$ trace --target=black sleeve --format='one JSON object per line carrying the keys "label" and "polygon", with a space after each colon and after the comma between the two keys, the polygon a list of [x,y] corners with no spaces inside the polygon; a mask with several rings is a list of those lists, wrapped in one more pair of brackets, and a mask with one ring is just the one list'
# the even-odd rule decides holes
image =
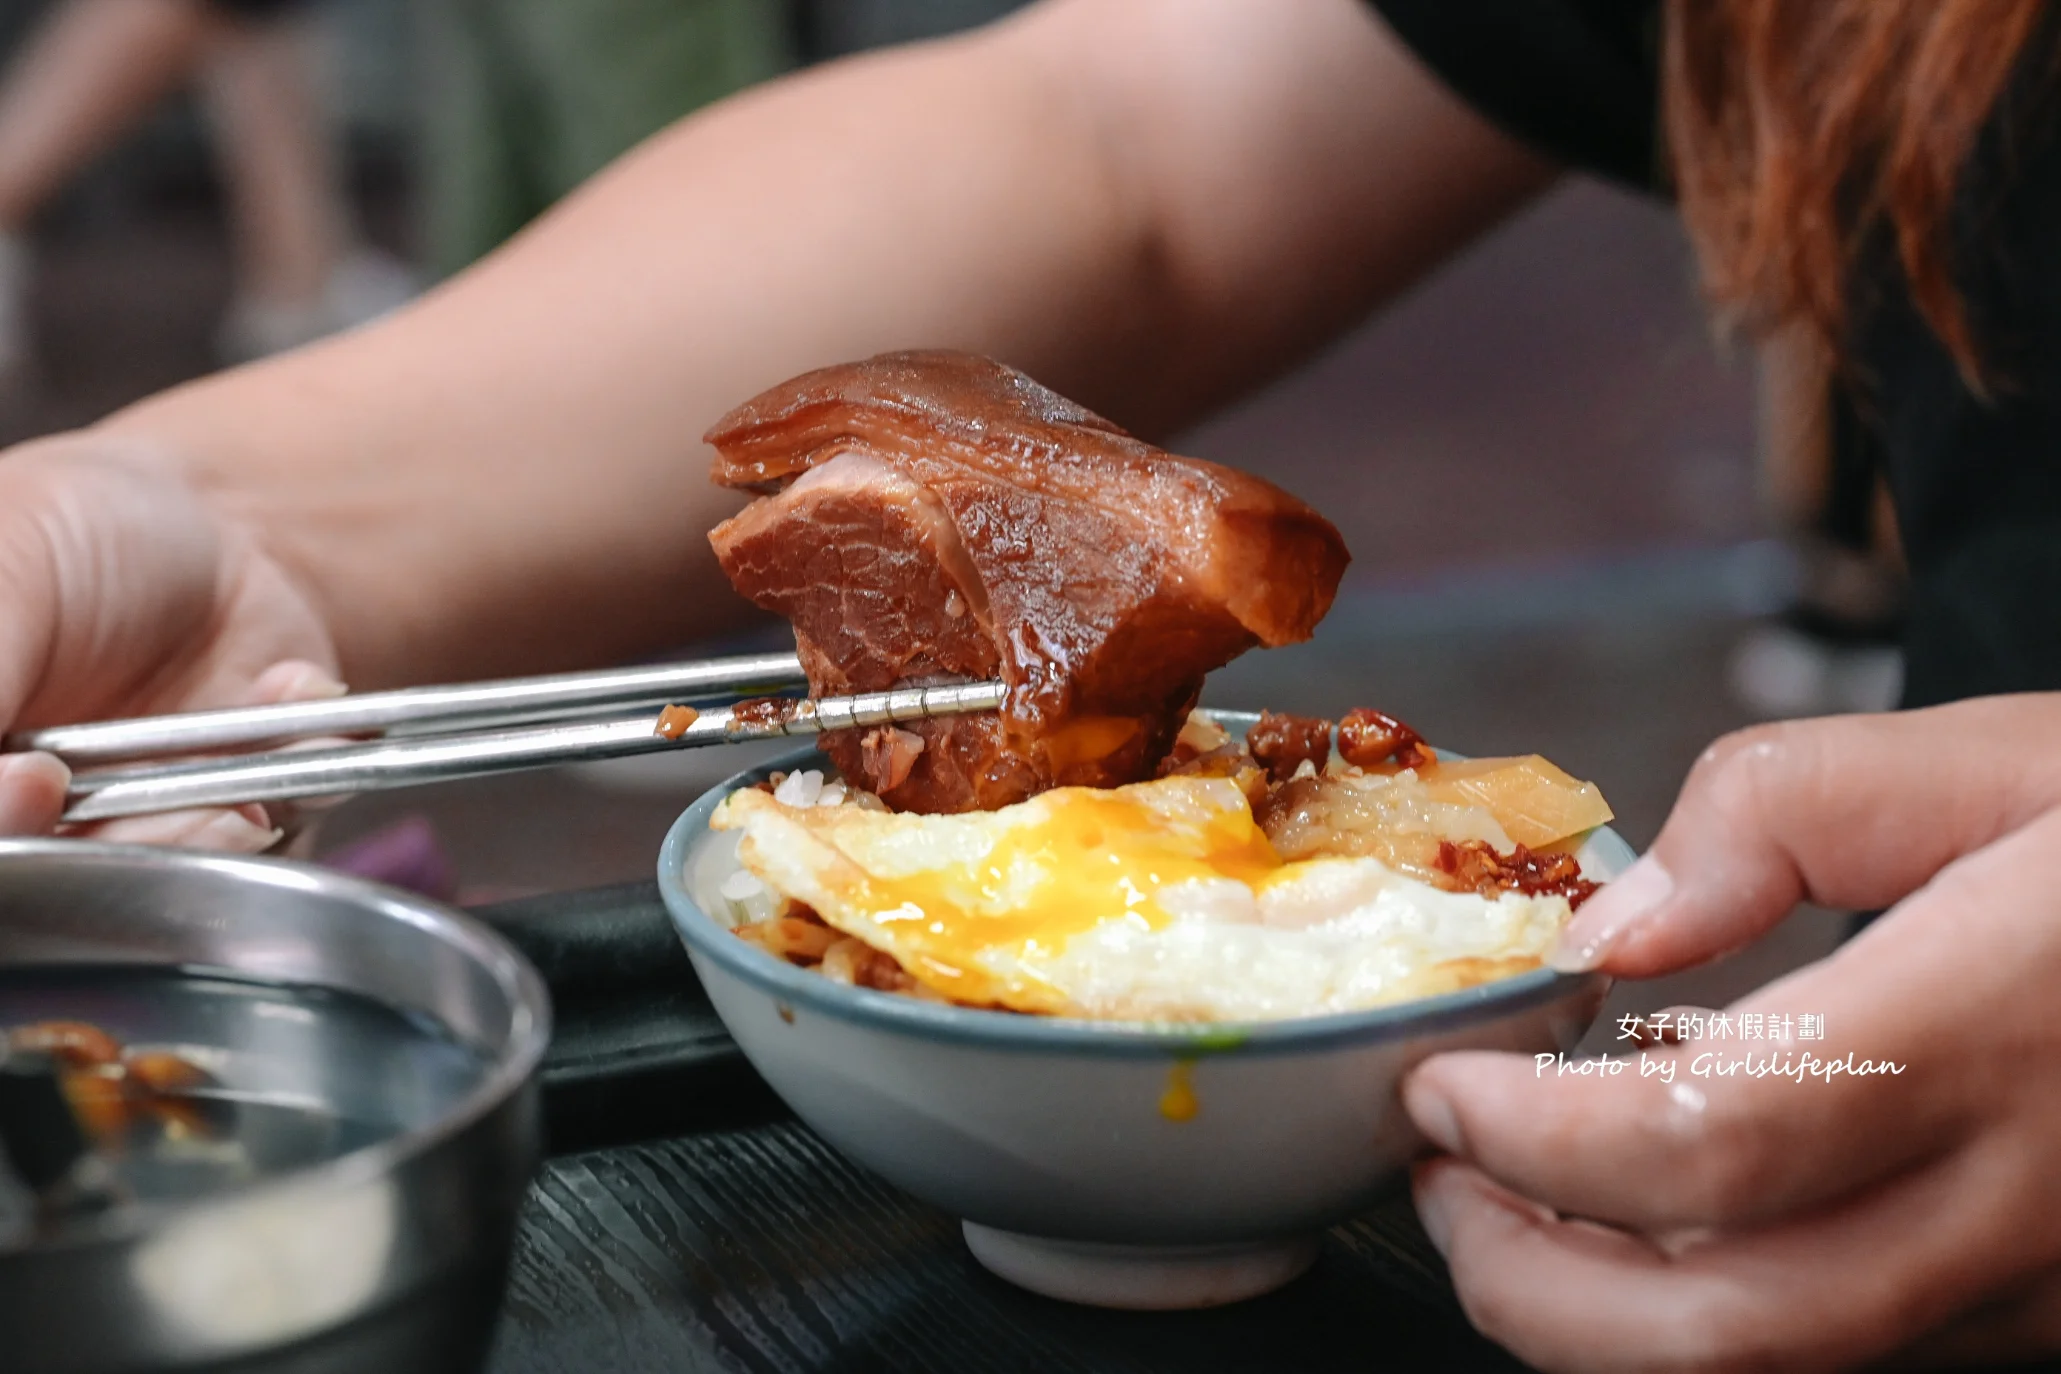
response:
{"label": "black sleeve", "polygon": [[1655,0],[1370,0],[1397,36],[1470,105],[1507,132],[1567,164],[1647,189],[1660,185],[1657,133],[1658,5]]}
{"label": "black sleeve", "polygon": [[300,5],[303,0],[209,0],[214,7],[238,18],[257,20],[267,19]]}

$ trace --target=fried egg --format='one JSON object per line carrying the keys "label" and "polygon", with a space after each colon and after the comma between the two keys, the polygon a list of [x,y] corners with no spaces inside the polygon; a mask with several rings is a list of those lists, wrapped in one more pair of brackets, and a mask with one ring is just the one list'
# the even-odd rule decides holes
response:
{"label": "fried egg", "polygon": [[1564,896],[1482,895],[1442,890],[1363,857],[1318,857],[1285,864],[1256,822],[1244,792],[1227,778],[1177,776],[1113,789],[1061,788],[995,811],[952,815],[900,814],[848,805],[797,805],[757,789],[735,792],[716,809],[711,829],[736,838],[736,863],[779,897],[811,907],[827,924],[890,956],[924,987],[955,1002],[1056,1015],[1141,1021],[1251,1021],[1354,1010],[1443,992],[1536,967],[1570,913]]}

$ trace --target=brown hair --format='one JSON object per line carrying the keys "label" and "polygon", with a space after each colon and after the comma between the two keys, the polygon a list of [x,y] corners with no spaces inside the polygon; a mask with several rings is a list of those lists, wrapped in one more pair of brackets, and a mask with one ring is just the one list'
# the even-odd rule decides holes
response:
{"label": "brown hair", "polygon": [[1845,356],[1850,267],[1866,235],[1887,228],[1917,308],[1978,394],[1985,392],[1984,362],[1956,286],[1951,217],[1962,173],[2045,11],[2045,0],[1667,0],[1663,48],[1664,120],[1676,188],[1711,298],[1734,322],[1756,333],[1792,326],[1815,338],[1829,356]]}

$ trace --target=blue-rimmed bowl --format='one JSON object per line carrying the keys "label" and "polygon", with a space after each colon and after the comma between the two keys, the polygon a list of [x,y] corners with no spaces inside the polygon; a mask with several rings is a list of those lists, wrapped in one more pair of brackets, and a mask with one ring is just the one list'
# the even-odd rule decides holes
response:
{"label": "blue-rimmed bowl", "polygon": [[[671,828],[659,860],[660,891],[717,1011],[751,1063],[802,1119],[832,1144],[914,1195],[960,1216],[973,1254],[999,1276],[1052,1297],[1124,1308],[1194,1307],[1239,1300],[1287,1283],[1313,1260],[1322,1229],[1359,1211],[1395,1185],[1421,1144],[1399,1102],[1398,1085],[1411,1067],[1434,1052],[1465,1048],[1531,1053],[1570,1049],[1590,1027],[1608,987],[1604,978],[1540,970],[1432,998],[1367,1011],[1247,1025],[1143,1026],[1017,1015],[949,1006],[837,983],[763,953],[702,909],[691,890],[690,862],[709,839],[708,820],[721,798],[776,771],[833,767],[815,750],[802,750],[731,779],[696,801]],[[1615,877],[1634,854],[1607,828],[1591,834],[1579,857],[1590,876]],[[1215,718],[1236,731],[1255,717],[1220,711]]]}

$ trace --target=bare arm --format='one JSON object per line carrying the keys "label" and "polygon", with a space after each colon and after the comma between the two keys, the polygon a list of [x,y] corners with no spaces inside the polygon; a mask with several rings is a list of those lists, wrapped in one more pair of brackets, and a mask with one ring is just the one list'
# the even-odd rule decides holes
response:
{"label": "bare arm", "polygon": [[114,417],[103,432],[186,469],[210,499],[250,526],[324,617],[347,677],[356,686],[588,662],[685,641],[733,622],[742,608],[718,578],[701,535],[731,508],[707,483],[699,433],[727,407],[793,372],[898,346],[955,346],[994,354],[1144,432],[1164,431],[1283,367],[1407,283],[1551,180],[1552,169],[1482,123],[1426,75],[1356,0],[1050,0],[1011,22],[959,39],[840,64],[759,89],[686,121],[625,159],[504,251],[395,319],[280,361],[188,387]]}

